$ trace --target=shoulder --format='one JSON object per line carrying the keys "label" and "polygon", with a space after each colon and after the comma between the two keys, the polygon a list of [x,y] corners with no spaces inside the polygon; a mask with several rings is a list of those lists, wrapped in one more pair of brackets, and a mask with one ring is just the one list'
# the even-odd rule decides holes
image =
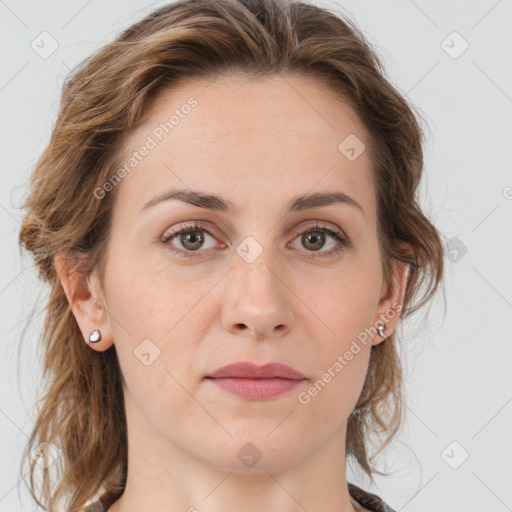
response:
{"label": "shoulder", "polygon": [[352,483],[348,483],[349,493],[357,502],[367,509],[372,512],[396,512],[378,496],[374,494],[364,490],[356,485]]}

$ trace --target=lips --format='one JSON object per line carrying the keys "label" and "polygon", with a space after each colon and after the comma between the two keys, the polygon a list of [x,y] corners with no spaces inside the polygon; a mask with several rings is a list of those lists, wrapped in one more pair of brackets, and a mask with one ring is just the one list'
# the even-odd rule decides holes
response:
{"label": "lips", "polygon": [[218,388],[230,394],[246,400],[260,400],[273,399],[290,392],[301,384],[306,378],[301,373],[287,365],[276,363],[269,363],[263,366],[259,366],[250,362],[236,362],[218,369],[206,378]]}
{"label": "lips", "polygon": [[303,380],[307,377],[288,365],[274,362],[259,366],[250,362],[237,362],[221,367],[205,378],[234,378],[257,379],[266,379],[279,378],[291,380]]}

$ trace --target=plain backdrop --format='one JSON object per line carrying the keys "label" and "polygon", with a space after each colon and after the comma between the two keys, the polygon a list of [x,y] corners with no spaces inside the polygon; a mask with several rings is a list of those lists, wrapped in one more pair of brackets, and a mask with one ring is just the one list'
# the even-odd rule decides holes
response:
{"label": "plain backdrop", "polygon": [[[422,316],[403,327],[403,353],[406,374],[407,420],[399,438],[387,450],[381,466],[392,474],[377,478],[378,487],[370,487],[358,472],[349,468],[349,480],[383,497],[396,511],[415,512],[500,512],[512,509],[512,321],[512,31],[512,1],[341,0],[319,3],[355,20],[384,61],[389,78],[412,102],[429,122],[425,143],[425,174],[421,194],[424,210],[442,233],[446,251],[445,302],[440,295],[432,305],[425,328],[418,330]],[[0,302],[2,355],[0,373],[0,512],[35,510],[19,470],[21,454],[34,421],[34,406],[40,387],[41,362],[35,356],[43,319],[41,312],[48,291],[38,281],[30,259],[18,250],[17,240],[22,214],[19,206],[36,159],[47,144],[56,114],[61,87],[68,71],[127,26],[164,2],[77,0],[42,2],[34,0],[0,0],[0,40],[1,44],[0,93],[1,122],[0,255]],[[20,346],[22,331],[33,314]]]}

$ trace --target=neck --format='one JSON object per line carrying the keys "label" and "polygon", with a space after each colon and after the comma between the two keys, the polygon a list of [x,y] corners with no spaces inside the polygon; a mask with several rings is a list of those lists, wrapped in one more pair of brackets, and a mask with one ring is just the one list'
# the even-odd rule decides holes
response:
{"label": "neck", "polygon": [[[141,510],[151,510],[155,512],[222,512],[226,510],[297,512],[320,510],[339,512],[352,512],[365,510],[349,496],[345,466],[345,428],[333,433],[328,442],[305,455],[288,457],[285,463],[281,457],[263,456],[250,468],[242,470],[238,459],[226,467],[217,466],[195,454],[187,453],[168,436],[156,431],[141,417],[137,417],[136,411],[126,399],[129,443],[127,483],[123,495],[109,508],[107,512],[137,512]],[[235,454],[240,452],[239,442],[231,438],[220,450],[227,454],[231,449]]]}

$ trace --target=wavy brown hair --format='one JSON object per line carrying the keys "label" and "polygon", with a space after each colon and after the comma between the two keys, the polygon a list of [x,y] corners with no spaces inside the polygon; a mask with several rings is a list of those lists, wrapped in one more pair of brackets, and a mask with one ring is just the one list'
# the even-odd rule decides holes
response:
{"label": "wavy brown hair", "polygon": [[[443,248],[438,231],[421,211],[417,195],[423,168],[423,130],[411,104],[387,81],[381,61],[352,20],[306,2],[286,0],[180,0],[156,10],[122,32],[114,41],[101,48],[70,74],[63,87],[59,111],[48,146],[38,160],[30,180],[30,190],[22,207],[26,210],[18,243],[32,254],[40,279],[50,287],[40,348],[44,355],[44,390],[37,402],[38,415],[24,454],[30,465],[30,492],[39,505],[52,512],[60,499],[66,499],[66,510],[79,510],[96,495],[107,508],[123,493],[127,475],[127,429],[124,409],[123,380],[114,345],[103,352],[92,351],[84,341],[56,272],[55,257],[61,253],[76,257],[76,272],[87,274],[98,268],[102,285],[105,255],[116,188],[100,200],[93,193],[114,175],[120,143],[127,131],[137,126],[155,94],[185,79],[200,78],[212,80],[229,71],[239,72],[252,79],[293,73],[313,78],[351,105],[368,131],[368,147],[377,193],[379,240],[384,278],[390,284],[394,259],[410,264],[401,318],[405,319],[431,300],[443,276]],[[369,368],[360,398],[347,421],[346,455],[352,457],[370,479],[378,472],[369,453],[369,438],[376,433],[380,438],[379,452],[392,441],[403,421],[402,371],[395,333],[371,349]],[[39,446],[57,449],[60,455],[48,468],[41,468],[30,454]],[[41,490],[37,492],[34,477],[36,468],[42,469]],[[408,243],[408,252],[399,244]]]}

